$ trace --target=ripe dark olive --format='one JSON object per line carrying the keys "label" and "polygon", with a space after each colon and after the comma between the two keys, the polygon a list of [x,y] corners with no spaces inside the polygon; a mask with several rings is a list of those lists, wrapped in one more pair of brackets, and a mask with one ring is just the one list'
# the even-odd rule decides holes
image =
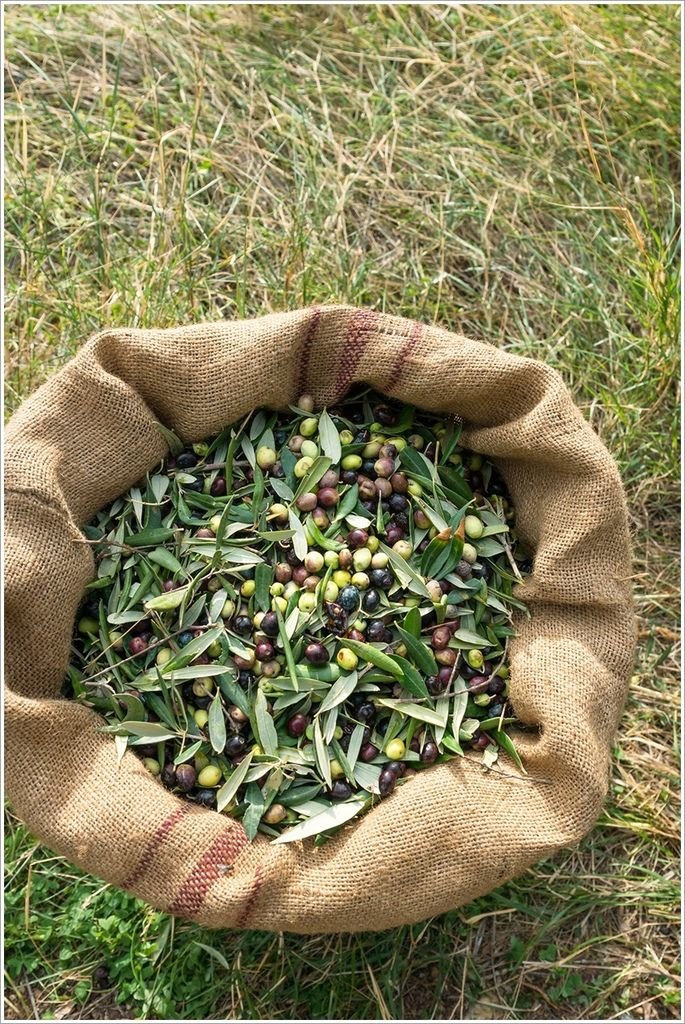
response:
{"label": "ripe dark olive", "polygon": [[441,650],[447,647],[452,634],[447,626],[441,626],[434,630],[431,639],[431,645],[436,650]]}
{"label": "ripe dark olive", "polygon": [[368,612],[373,612],[380,606],[380,595],[376,590],[370,589],[365,592],[362,599],[362,605],[364,610]]}
{"label": "ripe dark olive", "polygon": [[328,652],[323,644],[316,642],[312,642],[306,646],[304,653],[306,659],[313,665],[324,665],[328,662],[329,658]]}
{"label": "ripe dark olive", "polygon": [[385,770],[391,771],[395,773],[398,778],[402,778],[406,773],[407,767],[405,763],[398,761],[391,761],[386,765]]}
{"label": "ripe dark olive", "polygon": [[429,692],[432,696],[438,696],[444,691],[449,680],[444,682],[437,676],[431,676],[426,679],[426,685]]}
{"label": "ripe dark olive", "polygon": [[495,695],[502,693],[506,685],[506,681],[498,676],[495,676],[490,683],[487,690],[488,694]]}
{"label": "ripe dark olive", "polygon": [[198,789],[195,795],[195,801],[199,804],[206,807],[215,807],[216,797],[215,791],[208,789]]}
{"label": "ripe dark olive", "polygon": [[393,493],[388,499],[389,509],[394,513],[399,513],[404,511],[408,506],[408,500],[403,494]]}
{"label": "ripe dark olive", "polygon": [[360,601],[360,592],[356,586],[350,585],[343,587],[338,598],[339,603],[345,611],[351,612],[358,608]]}
{"label": "ripe dark olive", "polygon": [[440,668],[438,675],[438,679],[440,684],[444,690],[450,682],[452,677],[452,666],[444,666]]}
{"label": "ripe dark olive", "polygon": [[325,509],[328,508],[332,508],[339,502],[339,495],[337,490],[332,487],[322,487],[317,493],[318,505]]}
{"label": "ripe dark olive", "polygon": [[301,561],[295,552],[293,548],[286,549],[285,558],[286,562],[293,568],[299,566],[301,563]]}
{"label": "ripe dark olive", "polygon": [[183,792],[190,792],[196,781],[196,772],[194,767],[190,764],[179,764],[176,769],[176,783],[179,789]]}
{"label": "ripe dark olive", "polygon": [[366,475],[371,478],[375,476],[374,463],[375,465],[375,459],[371,458],[372,459],[367,459],[362,462],[361,471]]}
{"label": "ripe dark olive", "polygon": [[198,457],[192,452],[182,452],[176,456],[176,467],[179,469],[188,469],[197,465]]}
{"label": "ripe dark olive", "polygon": [[488,716],[494,718],[499,718],[503,711],[504,705],[498,702],[496,702],[491,704],[488,708]]}
{"label": "ripe dark olive", "polygon": [[380,796],[387,796],[394,790],[397,779],[397,775],[392,771],[386,768],[380,773],[378,781]]}
{"label": "ripe dark olive", "polygon": [[167,763],[162,770],[161,775],[161,780],[164,786],[172,789],[176,782],[176,771],[175,766],[171,763]]}
{"label": "ripe dark olive", "polygon": [[395,526],[391,526],[386,531],[385,538],[386,542],[390,547],[399,541],[404,539],[404,531]]}
{"label": "ripe dark olive", "polygon": [[360,722],[367,723],[373,722],[376,716],[376,708],[371,702],[365,702],[360,704],[356,712],[356,717]]}
{"label": "ripe dark olive", "polygon": [[271,660],[274,656],[274,649],[272,644],[268,641],[260,641],[255,647],[255,656],[258,661],[262,662]]}
{"label": "ripe dark olive", "polygon": [[423,749],[420,754],[421,761],[426,764],[430,764],[434,763],[438,756],[439,751],[437,745],[432,741],[427,741],[424,745]]}
{"label": "ripe dark olive", "polygon": [[266,612],[261,620],[260,627],[261,631],[267,635],[273,637],[277,636],[279,631],[278,618],[274,612]]}
{"label": "ripe dark olive", "polygon": [[392,572],[386,569],[372,569],[369,573],[369,579],[372,586],[382,590],[387,590],[394,584],[394,577]]}
{"label": "ripe dark olive", "polygon": [[308,719],[306,715],[298,712],[289,718],[287,724],[287,730],[290,736],[297,738],[301,736],[305,733],[308,723]]}
{"label": "ripe dark olive", "polygon": [[386,629],[385,625],[382,620],[376,619],[369,622],[366,633],[368,640],[372,642],[379,642],[383,641],[385,635]]}
{"label": "ripe dark olive", "polygon": [[338,779],[334,781],[329,793],[330,797],[335,800],[346,800],[353,794],[350,786],[345,780]]}
{"label": "ripe dark olive", "polygon": [[347,534],[346,541],[348,547],[353,550],[365,546],[369,538],[367,531],[360,529],[353,529]]}
{"label": "ripe dark olive", "polygon": [[355,484],[357,481],[357,475],[356,471],[352,470],[347,470],[342,473],[341,479],[344,484],[351,485]]}
{"label": "ripe dark olive", "polygon": [[245,736],[238,734],[229,737],[225,745],[225,752],[229,757],[233,757],[243,752],[246,745],[246,741]]}
{"label": "ripe dark olive", "polygon": [[491,740],[487,733],[477,730],[472,739],[472,745],[474,749],[483,750],[489,746],[492,741]]}
{"label": "ripe dark olive", "polygon": [[393,409],[386,405],[377,405],[373,411],[375,419],[384,426],[394,426],[397,422],[397,414]]}
{"label": "ripe dark olive", "polygon": [[488,690],[489,684],[488,677],[483,675],[473,675],[469,681],[468,679],[467,688],[471,694],[479,694],[484,693]]}
{"label": "ripe dark olive", "polygon": [[238,677],[238,681],[241,687],[246,688],[251,684],[254,678],[253,674],[247,670],[241,670]]}
{"label": "ripe dark olive", "polygon": [[[354,438],[354,444],[367,444],[370,439],[370,432],[367,428],[363,428],[357,432]],[[353,422],[359,422],[362,420],[353,418]],[[363,420],[363,413],[356,414],[354,415],[359,415]]]}
{"label": "ripe dark olive", "polygon": [[396,494],[406,494],[408,487],[408,480],[404,473],[397,472],[390,477],[390,482],[392,486],[393,490]]}
{"label": "ripe dark olive", "polygon": [[366,743],[360,748],[359,759],[363,762],[368,763],[378,756],[380,749],[371,743]]}
{"label": "ripe dark olive", "polygon": [[234,631],[243,636],[249,634],[252,630],[252,621],[248,616],[242,615],[237,615],[233,621],[233,627]]}
{"label": "ripe dark olive", "polygon": [[135,636],[130,640],[129,647],[130,654],[134,656],[138,656],[144,652],[147,648],[147,644],[143,638],[139,636]]}
{"label": "ripe dark olive", "polygon": [[203,481],[200,479],[194,479],[192,482],[186,483],[182,485],[184,489],[196,492],[201,492],[203,489]]}

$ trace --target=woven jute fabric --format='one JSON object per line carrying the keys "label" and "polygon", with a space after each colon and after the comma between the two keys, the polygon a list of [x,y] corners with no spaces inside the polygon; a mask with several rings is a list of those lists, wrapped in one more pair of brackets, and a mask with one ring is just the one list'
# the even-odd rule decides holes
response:
{"label": "woven jute fabric", "polygon": [[[635,644],[626,507],[619,474],[606,450],[574,405],[561,377],[550,367],[434,327],[352,306],[327,306],[254,319],[161,330],[103,330],[23,404],[7,426],[5,459],[6,791],[14,810],[43,842],[81,867],[162,909],[214,927],[243,927],[311,933],[373,930],[421,920],[482,895],[590,830],[608,787],[610,749],[626,694]],[[538,729],[517,741],[528,773],[525,779],[505,757],[492,772],[467,756],[423,772],[318,849],[308,842],[273,846],[263,835],[250,844],[239,822],[180,800],[160,786],[131,752],[118,763],[112,738],[102,734],[100,716],[61,697],[76,609],[95,570],[92,553],[79,527],[158,464],[168,451],[157,423],[166,424],[188,443],[207,438],[258,406],[283,409],[307,390],[319,406],[339,400],[354,382],[365,382],[389,396],[463,418],[465,445],[494,458],[516,503],[520,535],[534,554],[534,573],[518,591],[531,613],[516,619],[517,635],[510,646],[512,702],[520,719]]]}

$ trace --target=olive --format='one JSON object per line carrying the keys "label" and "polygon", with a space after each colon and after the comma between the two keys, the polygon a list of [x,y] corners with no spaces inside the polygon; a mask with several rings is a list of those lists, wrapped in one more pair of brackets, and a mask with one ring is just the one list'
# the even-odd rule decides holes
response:
{"label": "olive", "polygon": [[406,774],[407,766],[403,762],[399,761],[391,761],[385,766],[385,770],[391,771],[395,773],[398,778],[402,778]]}
{"label": "olive", "polygon": [[297,738],[301,736],[305,733],[308,723],[308,719],[305,714],[298,712],[291,716],[287,722],[287,730],[290,736]]}
{"label": "olive", "polygon": [[394,576],[392,572],[387,569],[372,569],[369,574],[369,578],[372,586],[384,590],[390,589],[394,582]]}
{"label": "olive", "polygon": [[351,485],[355,484],[357,481],[357,473],[353,470],[344,470],[342,474],[341,479],[344,484]]}
{"label": "olive", "polygon": [[375,459],[372,458],[363,460],[360,470],[367,476],[370,477],[375,476],[374,463],[375,465]]}
{"label": "olive", "polygon": [[198,458],[193,451],[185,451],[176,456],[176,467],[179,469],[188,469],[197,466]]}
{"label": "olive", "polygon": [[233,627],[234,631],[243,636],[249,634],[252,630],[252,622],[249,616],[243,615],[237,615],[233,621]]}
{"label": "olive", "polygon": [[176,783],[179,789],[183,792],[188,792],[194,785],[196,781],[196,772],[194,767],[190,764],[179,764],[176,769]]}
{"label": "olive", "polygon": [[347,534],[346,543],[349,548],[353,550],[365,546],[369,539],[369,535],[367,531],[362,529],[353,529]]}
{"label": "olive", "polygon": [[161,775],[161,781],[166,788],[173,788],[176,782],[176,771],[175,766],[171,763],[167,763],[162,770]]}
{"label": "olive", "polygon": [[341,591],[338,599],[340,604],[344,610],[349,612],[353,611],[359,606],[360,600],[360,592],[356,586],[349,585],[344,587]]}
{"label": "olive", "polygon": [[147,648],[147,644],[143,638],[139,636],[135,636],[130,640],[129,649],[131,655],[138,656],[144,652]]}
{"label": "olive", "polygon": [[366,633],[368,640],[372,642],[378,642],[382,641],[385,635],[386,629],[384,622],[379,619],[375,620],[372,620],[368,625]]}
{"label": "olive", "polygon": [[260,629],[268,636],[273,637],[277,636],[279,631],[278,618],[274,612],[266,612],[263,617],[260,624]]}
{"label": "olive", "polygon": [[394,790],[397,779],[397,775],[392,771],[386,768],[380,773],[378,781],[380,796],[387,796]]}
{"label": "olive", "polygon": [[497,695],[502,693],[506,686],[506,680],[496,675],[491,681],[488,687],[487,692],[491,695]]}
{"label": "olive", "polygon": [[376,716],[376,709],[373,703],[368,702],[364,702],[357,708],[356,715],[357,718],[360,722],[367,723],[373,722]]}
{"label": "olive", "polygon": [[317,493],[318,505],[324,509],[328,508],[332,508],[339,502],[339,495],[337,490],[332,487],[322,487]]}
{"label": "olive", "polygon": [[320,666],[324,665],[328,662],[329,658],[328,652],[323,644],[316,642],[312,642],[306,646],[304,653],[305,658],[312,664]]}
{"label": "olive", "polygon": [[287,809],[282,805],[277,803],[273,803],[263,816],[263,821],[267,824],[273,825],[281,823],[287,817]]}
{"label": "olive", "polygon": [[255,645],[255,656],[258,661],[263,662],[271,660],[274,656],[274,649],[272,644],[268,641],[261,641]]}
{"label": "olive", "polygon": [[372,612],[376,610],[380,604],[380,597],[379,592],[373,589],[369,589],[364,594],[362,600],[362,605],[365,611]]}
{"label": "olive", "polygon": [[408,481],[404,473],[396,472],[390,478],[390,483],[395,494],[403,495],[407,493]]}
{"label": "olive", "polygon": [[195,801],[202,806],[213,807],[216,801],[216,796],[214,791],[210,789],[198,789],[195,794]]}
{"label": "olive", "polygon": [[483,675],[474,675],[468,680],[467,685],[468,691],[472,694],[481,694],[487,692],[490,684],[487,676]]}
{"label": "olive", "polygon": [[229,737],[225,745],[225,753],[230,757],[234,757],[239,754],[242,753],[246,745],[246,741],[245,736],[238,734]]}
{"label": "olive", "polygon": [[384,426],[394,426],[397,422],[397,413],[388,405],[383,404],[375,407],[373,411],[376,420]]}
{"label": "olive", "polygon": [[244,669],[239,672],[238,681],[241,687],[246,688],[253,682],[254,677],[252,673]]}
{"label": "olive", "polygon": [[498,718],[501,716],[504,709],[504,705],[498,702],[495,702],[488,707],[488,716],[494,718]]}
{"label": "olive", "polygon": [[438,756],[439,751],[437,745],[432,741],[428,741],[424,745],[420,755],[421,760],[423,763],[430,764],[434,763]]}
{"label": "olive", "polygon": [[394,513],[402,513],[408,506],[407,498],[403,494],[393,493],[388,499],[389,509]]}
{"label": "olive", "polygon": [[187,483],[183,484],[184,489],[196,492],[201,492],[203,489],[203,484],[202,480],[198,479],[193,479],[192,481]]}
{"label": "olive", "polygon": [[353,794],[350,786],[344,779],[336,779],[329,791],[329,796],[335,800],[346,800]]}
{"label": "olive", "polygon": [[363,745],[360,750],[359,759],[363,762],[368,763],[378,756],[379,752],[379,748],[370,742]]}
{"label": "olive", "polygon": [[439,676],[431,676],[426,679],[426,685],[429,692],[432,696],[438,696],[444,691],[449,681],[449,679],[445,681],[441,680]]}
{"label": "olive", "polygon": [[434,630],[431,639],[431,644],[434,649],[439,651],[446,648],[451,638],[451,632],[449,628],[445,626],[441,626]]}
{"label": "olive", "polygon": [[385,538],[386,542],[389,546],[393,546],[396,543],[404,538],[404,531],[395,526],[389,526],[386,531]]}

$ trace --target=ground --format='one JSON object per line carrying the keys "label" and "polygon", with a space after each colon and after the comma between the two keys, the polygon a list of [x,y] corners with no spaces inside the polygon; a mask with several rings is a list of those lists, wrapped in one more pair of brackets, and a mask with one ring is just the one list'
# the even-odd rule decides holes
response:
{"label": "ground", "polygon": [[615,746],[611,795],[596,829],[575,849],[563,851],[474,904],[420,925],[372,935],[303,938],[263,933],[208,932],[170,919],[77,870],[39,845],[9,813],[6,834],[6,1013],[14,1019],[227,1018],[461,1019],[677,1019],[679,1012],[679,741],[678,250],[679,5],[515,5],[299,6],[21,5],[5,6],[6,90],[6,405],[8,414],[102,325],[158,326],[246,316],[333,300],[367,305],[428,321],[553,364],[620,465],[629,501],[640,643],[628,702]]}

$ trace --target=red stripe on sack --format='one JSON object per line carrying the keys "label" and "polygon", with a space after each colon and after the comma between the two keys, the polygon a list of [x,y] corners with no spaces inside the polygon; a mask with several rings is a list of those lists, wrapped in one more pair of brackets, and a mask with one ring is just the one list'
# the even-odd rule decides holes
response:
{"label": "red stripe on sack", "polygon": [[215,839],[198,861],[183,883],[174,902],[169,909],[169,913],[185,916],[190,916],[199,910],[211,886],[232,866],[232,862],[249,842],[246,834],[241,826],[236,825],[235,829],[223,833]]}
{"label": "red stripe on sack", "polygon": [[260,864],[255,870],[255,875],[249,891],[244,909],[237,922],[236,927],[241,928],[246,927],[247,922],[252,911],[257,897],[265,878],[264,871]]}
{"label": "red stripe on sack", "polygon": [[341,355],[341,363],[335,386],[335,397],[332,401],[338,401],[344,396],[353,380],[356,371],[369,339],[369,334],[378,321],[380,314],[375,311],[366,309],[360,309],[355,314],[351,321],[345,338]]}
{"label": "red stripe on sack", "polygon": [[397,356],[390,375],[389,380],[386,386],[386,391],[391,391],[397,383],[400,377],[404,362],[408,359],[414,349],[421,338],[424,330],[424,325],[414,321],[409,338],[405,342]]}
{"label": "red stripe on sack", "polygon": [[321,309],[316,307],[312,310],[312,314],[301,346],[299,358],[298,393],[295,397],[297,398],[302,394],[306,393],[306,389],[310,356],[314,338],[317,329],[321,318]]}
{"label": "red stripe on sack", "polygon": [[137,883],[150,865],[154,857],[174,826],[189,812],[189,807],[180,804],[161,824],[150,839],[140,860],[129,877],[122,884],[122,888],[126,889],[131,887]]}

